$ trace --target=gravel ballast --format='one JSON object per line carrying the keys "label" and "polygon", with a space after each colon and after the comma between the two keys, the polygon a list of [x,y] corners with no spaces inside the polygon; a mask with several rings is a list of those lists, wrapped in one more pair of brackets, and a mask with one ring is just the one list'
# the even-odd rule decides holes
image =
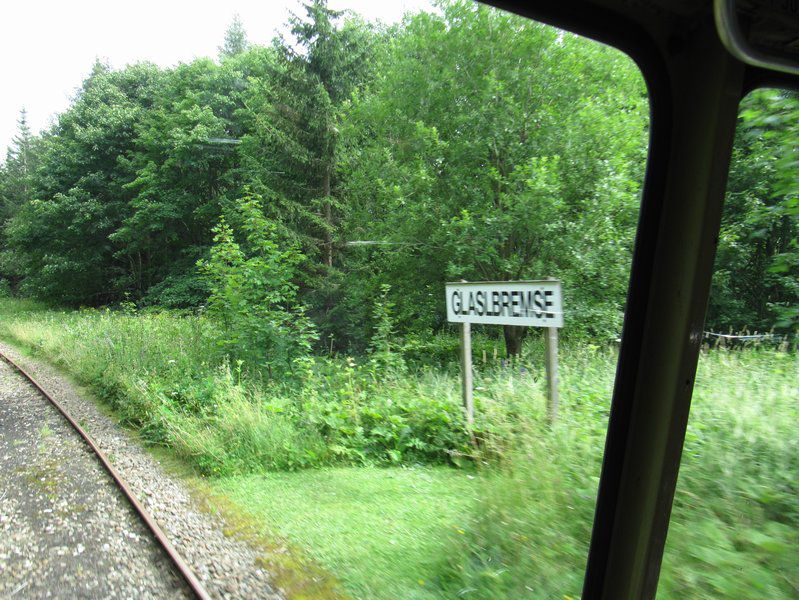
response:
{"label": "gravel ballast", "polygon": [[[68,597],[183,598],[188,593],[167,559],[89,449],[58,412],[34,388],[3,362],[0,371],[0,564],[0,597]],[[282,598],[265,570],[258,565],[258,551],[243,541],[224,535],[225,524],[219,516],[203,511],[186,484],[171,475],[129,434],[96,407],[95,402],[51,366],[25,356],[10,345],[0,342],[0,350],[25,369],[78,421],[108,457],[213,598]]]}

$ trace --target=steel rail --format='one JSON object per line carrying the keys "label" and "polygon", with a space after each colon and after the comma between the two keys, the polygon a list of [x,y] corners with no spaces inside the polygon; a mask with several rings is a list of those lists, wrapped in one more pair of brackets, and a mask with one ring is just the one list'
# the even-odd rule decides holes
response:
{"label": "steel rail", "polygon": [[157,540],[197,598],[201,600],[210,600],[210,596],[154,519],[136,498],[125,481],[112,465],[107,457],[87,433],[58,401],[53,398],[31,375],[4,353],[0,351],[0,358],[7,363],[24,377],[58,410],[93,451],[104,467],[120,488],[138,515]]}

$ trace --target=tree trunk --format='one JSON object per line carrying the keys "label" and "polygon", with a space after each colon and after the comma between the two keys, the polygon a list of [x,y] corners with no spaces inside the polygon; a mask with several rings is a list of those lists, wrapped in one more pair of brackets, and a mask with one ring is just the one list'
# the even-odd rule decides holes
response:
{"label": "tree trunk", "polygon": [[507,356],[519,356],[521,352],[523,342],[529,328],[525,326],[507,325],[503,325],[503,332],[505,341]]}
{"label": "tree trunk", "polygon": [[324,217],[327,227],[324,234],[325,258],[325,262],[328,267],[332,267],[333,257],[332,228],[332,208],[329,200],[330,196],[330,167],[328,166],[325,170],[323,183],[324,205]]}

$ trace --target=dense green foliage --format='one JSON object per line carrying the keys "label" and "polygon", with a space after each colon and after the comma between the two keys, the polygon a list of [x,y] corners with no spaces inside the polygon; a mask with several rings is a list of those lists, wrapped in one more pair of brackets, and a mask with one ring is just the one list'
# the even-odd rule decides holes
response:
{"label": "dense green foliage", "polygon": [[[489,357],[478,369],[476,388],[478,449],[471,447],[460,409],[457,374],[442,369],[416,368],[410,356],[388,367],[384,360],[318,358],[304,363],[293,385],[265,381],[226,361],[217,343],[219,330],[202,317],[98,311],[55,312],[0,299],[0,335],[56,363],[91,388],[149,441],[167,445],[204,473],[233,477],[225,480],[252,510],[263,510],[278,529],[314,547],[313,555],[348,577],[352,590],[367,597],[497,598],[577,596],[590,532],[616,354],[593,346],[566,347],[563,351],[560,420],[555,428],[546,426],[543,381],[538,371],[502,368]],[[659,595],[667,598],[746,597],[794,598],[799,587],[799,444],[794,433],[799,401],[797,353],[771,349],[719,350],[702,353]],[[444,527],[414,527],[419,514],[430,514],[434,500],[409,493],[399,499],[389,471],[369,470],[338,477],[335,486],[347,489],[347,480],[369,479],[361,484],[372,495],[346,494],[337,499],[331,516],[309,526],[308,521],[321,512],[318,487],[330,472],[304,473],[295,481],[282,474],[280,488],[306,497],[306,501],[271,499],[260,509],[268,483],[252,475],[324,465],[416,465],[420,464],[463,464],[462,474],[430,474],[440,481],[467,478],[448,487],[473,489],[459,516],[449,513]],[[403,548],[427,548],[430,554],[407,561],[363,555],[351,535],[369,536],[366,547],[389,553],[394,529],[432,536],[433,540],[399,538]],[[390,495],[397,524],[371,531],[371,524],[383,520],[385,493]],[[356,511],[370,513],[346,525],[350,538],[341,538],[334,529]]]}
{"label": "dense green foliage", "polygon": [[708,318],[715,327],[736,329],[746,324],[751,329],[789,328],[799,324],[799,169],[799,95],[762,89],[751,94],[744,100],[738,129],[723,220]]}
{"label": "dense green foliage", "polygon": [[[616,51],[506,13],[462,1],[442,2],[436,12],[413,14],[391,29],[369,25],[353,14],[334,11],[316,0],[289,21],[290,40],[278,36],[270,47],[251,46],[238,18],[226,32],[217,63],[205,58],[165,70],[143,63],[115,71],[96,63],[72,103],[50,130],[32,137],[22,115],[19,131],[0,170],[0,277],[3,287],[59,303],[94,306],[129,300],[141,305],[196,307],[206,303],[210,290],[195,265],[210,254],[216,225],[223,216],[236,236],[246,236],[234,214],[241,197],[256,195],[280,242],[304,257],[292,273],[300,304],[306,306],[324,345],[356,352],[367,348],[375,325],[373,303],[385,283],[397,313],[398,333],[426,335],[443,327],[442,282],[453,279],[489,280],[557,276],[563,280],[571,334],[610,340],[619,333],[645,157],[648,119],[646,91],[634,64]],[[796,95],[757,91],[744,102],[709,318],[710,328],[792,328],[798,310],[797,258]],[[509,352],[518,352],[525,331],[504,328]]]}
{"label": "dense green foliage", "polygon": [[[564,280],[573,331],[585,330],[609,339],[618,332],[644,156],[647,127],[645,91],[637,71],[617,53],[517,17],[464,4],[446,5],[443,16],[419,15],[391,43],[392,67],[381,72],[371,94],[354,101],[345,167],[350,176],[351,238],[394,242],[388,251],[353,247],[347,258],[350,269],[339,310],[355,322],[365,320],[363,297],[375,291],[355,282],[365,271],[395,288],[399,320],[438,328],[442,323],[441,288],[444,279],[498,280],[558,276]],[[436,65],[435,73],[424,65]]]}

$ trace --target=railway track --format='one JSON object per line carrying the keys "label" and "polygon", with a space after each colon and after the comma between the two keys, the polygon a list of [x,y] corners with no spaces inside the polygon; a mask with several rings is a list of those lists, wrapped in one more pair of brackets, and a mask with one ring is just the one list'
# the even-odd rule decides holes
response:
{"label": "railway track", "polygon": [[[128,485],[99,446],[72,415],[39,384],[34,377],[3,352],[0,352],[0,359],[8,365],[34,387],[63,417],[82,439],[111,478],[153,539],[172,565],[175,571],[184,581],[190,596],[203,600],[211,598],[200,581],[166,536],[155,520],[138,500]],[[48,475],[40,470],[27,473],[28,483],[40,484],[44,494],[36,494],[39,501],[46,496],[53,500],[55,495],[47,492],[50,485]],[[5,589],[5,593],[27,597],[26,589],[31,583],[30,578],[11,589]],[[71,552],[73,558],[83,553],[87,547],[79,542]],[[31,573],[35,575],[37,565],[28,565],[31,559],[26,559],[23,564],[32,568]],[[24,444],[24,440],[15,439],[10,446],[17,447]],[[5,570],[3,556],[0,556],[0,578]],[[141,537],[125,529],[124,533],[134,540]],[[172,595],[184,596],[174,586],[172,581]],[[69,557],[70,551],[68,547],[66,552],[59,551],[55,554]],[[52,434],[46,422],[42,427],[42,431]],[[48,558],[41,558],[45,562],[49,561],[53,548],[48,548]],[[6,491],[0,490],[0,500],[6,500]],[[69,594],[69,589],[56,590],[56,596],[60,593]],[[81,563],[77,571],[86,572],[86,565]],[[41,512],[52,513],[53,508],[40,508]],[[143,591],[141,595],[146,596],[152,595],[153,591]],[[65,559],[61,560],[60,564],[66,565]],[[6,422],[12,421],[7,414]],[[38,537],[40,532],[34,532],[34,536]]]}

